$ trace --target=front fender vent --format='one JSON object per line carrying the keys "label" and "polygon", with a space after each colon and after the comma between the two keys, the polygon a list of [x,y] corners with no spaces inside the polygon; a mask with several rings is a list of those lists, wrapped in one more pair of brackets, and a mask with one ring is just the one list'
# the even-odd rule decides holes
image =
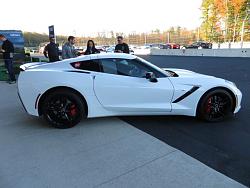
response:
{"label": "front fender vent", "polygon": [[177,103],[181,101],[193,93],[200,88],[198,87],[200,86],[193,86],[191,89],[181,96],[174,101],[173,103]]}

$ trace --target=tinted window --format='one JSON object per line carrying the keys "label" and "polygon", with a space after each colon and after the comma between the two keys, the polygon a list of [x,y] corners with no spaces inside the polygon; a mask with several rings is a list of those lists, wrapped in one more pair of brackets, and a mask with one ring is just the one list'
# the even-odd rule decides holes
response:
{"label": "tinted window", "polygon": [[91,71],[100,72],[100,67],[98,61],[88,60],[87,61],[75,62],[70,64],[76,69],[85,70]]}
{"label": "tinted window", "polygon": [[140,68],[145,71],[145,74],[139,77],[145,77],[146,72],[153,72],[156,77],[156,78],[160,78],[165,77],[167,76],[165,75],[159,71],[152,67],[146,64],[142,61],[146,61],[145,60],[135,59],[134,58],[131,62],[136,66],[139,68]]}
{"label": "tinted window", "polygon": [[112,74],[118,74],[117,71],[116,59],[102,59],[101,62],[102,72]]}
{"label": "tinted window", "polygon": [[142,62],[136,59],[129,60],[127,59],[103,59],[100,61],[101,65],[101,71],[105,72],[103,73],[115,74],[119,75],[135,77],[144,78],[147,72],[153,72],[156,76],[157,77],[162,77],[159,72],[150,67],[146,65]]}
{"label": "tinted window", "polygon": [[141,78],[145,77],[146,73],[151,71],[146,67],[142,63],[137,61],[138,60],[132,59],[134,60],[121,60],[117,62],[117,69],[119,74],[122,75],[134,77],[138,77]]}

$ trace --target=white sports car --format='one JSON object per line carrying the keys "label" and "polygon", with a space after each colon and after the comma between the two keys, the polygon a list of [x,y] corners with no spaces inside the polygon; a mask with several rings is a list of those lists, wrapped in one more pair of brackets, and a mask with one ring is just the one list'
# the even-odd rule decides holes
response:
{"label": "white sports car", "polygon": [[20,66],[21,72],[18,79],[18,92],[23,105],[27,113],[36,116],[44,116],[45,119],[56,128],[68,128],[72,127],[78,123],[84,118],[88,118],[110,116],[155,115],[179,115],[196,116],[207,121],[219,121],[239,111],[241,107],[242,94],[235,84],[229,81],[211,76],[199,74],[191,71],[179,69],[170,69],[166,68],[162,69],[140,58],[133,55],[116,53],[100,54],[84,56],[52,63],[30,63]]}

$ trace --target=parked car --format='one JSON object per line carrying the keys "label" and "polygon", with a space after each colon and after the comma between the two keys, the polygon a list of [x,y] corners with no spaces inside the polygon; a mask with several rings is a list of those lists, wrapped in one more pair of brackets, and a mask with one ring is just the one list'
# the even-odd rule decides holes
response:
{"label": "parked car", "polygon": [[106,48],[103,46],[96,46],[96,49],[100,51],[100,53],[105,53],[106,52]]}
{"label": "parked car", "polygon": [[151,48],[162,49],[171,49],[171,45],[169,44],[153,43],[155,44],[149,44],[147,45]]}
{"label": "parked car", "polygon": [[212,49],[212,43],[202,41],[198,41],[198,42],[193,43],[189,45],[184,45],[183,48],[190,49]]}
{"label": "parked car", "polygon": [[180,49],[180,45],[175,43],[168,43],[165,45],[169,45],[170,47],[170,49]]}
{"label": "parked car", "polygon": [[[106,49],[107,54],[108,53],[114,53],[115,51],[115,46],[112,46]],[[129,49],[130,54],[134,55],[134,51],[130,46]]]}
{"label": "parked car", "polygon": [[179,115],[196,116],[202,119],[210,122],[219,121],[231,116],[240,110],[242,96],[241,92],[234,83],[223,79],[201,74],[186,70],[166,68],[160,68],[141,58],[130,54],[114,53],[105,53],[88,55],[57,62],[52,64],[38,64],[30,63],[20,66],[21,72],[18,79],[18,92],[22,103],[27,113],[36,116],[42,116],[53,126],[57,128],[69,128],[74,126],[80,122],[83,118],[89,118],[111,116],[150,115]]}
{"label": "parked car", "polygon": [[107,54],[108,53],[114,53],[115,49],[115,46],[112,46],[106,49]]}

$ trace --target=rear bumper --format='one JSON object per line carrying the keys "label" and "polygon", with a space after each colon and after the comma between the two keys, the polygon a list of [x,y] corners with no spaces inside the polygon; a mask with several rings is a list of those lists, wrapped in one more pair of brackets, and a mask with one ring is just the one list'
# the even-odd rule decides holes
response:
{"label": "rear bumper", "polygon": [[39,93],[39,92],[34,89],[31,81],[27,82],[26,83],[23,79],[23,74],[25,74],[25,72],[20,72],[20,74],[18,78],[17,86],[18,92],[17,91],[19,99],[20,100],[22,105],[26,112],[27,113],[31,115],[38,116],[38,110],[34,107],[36,107],[36,100]]}
{"label": "rear bumper", "polygon": [[24,105],[19,93],[19,90],[17,93],[20,101],[23,107],[26,112],[27,113],[28,113],[27,110]]}

